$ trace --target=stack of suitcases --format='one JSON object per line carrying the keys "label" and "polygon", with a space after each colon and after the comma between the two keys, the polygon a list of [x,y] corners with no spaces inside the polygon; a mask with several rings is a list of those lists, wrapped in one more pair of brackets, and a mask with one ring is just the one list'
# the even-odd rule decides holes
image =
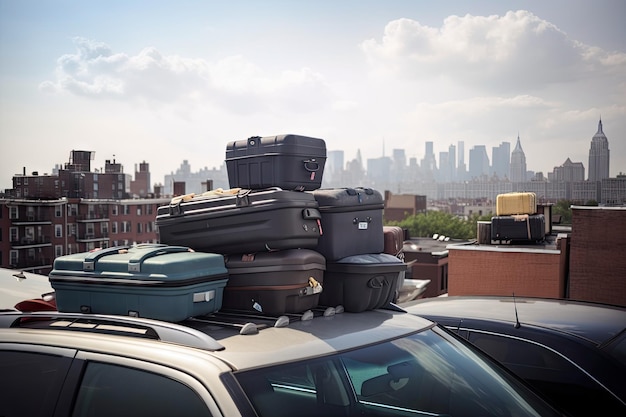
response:
{"label": "stack of suitcases", "polygon": [[505,241],[512,242],[538,242],[544,240],[545,236],[545,219],[543,214],[538,214],[537,209],[536,194],[531,192],[513,192],[513,193],[498,194],[496,204],[496,216],[492,217],[491,222],[491,240],[501,242]]}
{"label": "stack of suitcases", "polygon": [[385,251],[382,215],[384,203],[380,192],[367,188],[320,189],[326,157],[326,145],[323,139],[289,134],[255,138],[227,143],[226,160],[230,190],[212,190],[200,195],[190,194],[173,198],[169,204],[158,208],[156,218],[161,243],[109,249],[60,257],[55,260],[50,280],[57,293],[58,311],[121,314],[176,321],[221,310],[260,313],[268,315],[298,314],[314,308],[343,306],[345,311],[356,312],[383,307],[394,301],[406,266],[402,259]]}

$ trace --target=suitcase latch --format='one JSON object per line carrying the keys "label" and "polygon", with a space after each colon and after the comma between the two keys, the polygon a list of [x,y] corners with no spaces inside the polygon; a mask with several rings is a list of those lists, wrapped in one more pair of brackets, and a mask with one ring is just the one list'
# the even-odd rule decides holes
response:
{"label": "suitcase latch", "polygon": [[237,194],[235,203],[236,207],[246,207],[250,205],[249,194],[251,190],[247,190],[245,191]]}
{"label": "suitcase latch", "polygon": [[213,300],[215,297],[215,290],[211,290],[209,291],[198,293],[194,293],[193,296],[193,301],[194,303],[203,302],[207,302]]}
{"label": "suitcase latch", "polygon": [[369,226],[369,224],[372,220],[372,218],[370,217],[365,218],[367,219],[361,220],[358,218],[354,218],[353,220],[353,224],[357,225],[358,230],[367,230]]}

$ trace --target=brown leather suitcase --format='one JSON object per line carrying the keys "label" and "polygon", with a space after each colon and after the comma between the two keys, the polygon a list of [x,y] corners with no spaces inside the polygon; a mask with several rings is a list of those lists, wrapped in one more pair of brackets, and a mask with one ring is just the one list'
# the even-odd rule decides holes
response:
{"label": "brown leather suitcase", "polygon": [[401,227],[397,226],[383,226],[384,240],[384,248],[383,253],[390,254],[395,256],[401,259],[404,259],[403,251],[404,239],[404,231]]}

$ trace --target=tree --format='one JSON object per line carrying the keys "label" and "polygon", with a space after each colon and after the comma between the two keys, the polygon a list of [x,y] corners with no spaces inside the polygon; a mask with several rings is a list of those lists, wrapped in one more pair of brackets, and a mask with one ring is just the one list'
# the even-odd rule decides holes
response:
{"label": "tree", "polygon": [[569,200],[560,200],[552,207],[552,214],[561,216],[561,224],[571,224],[572,218],[571,206],[573,202]]}
{"label": "tree", "polygon": [[455,239],[475,239],[477,232],[477,222],[480,220],[488,220],[492,217],[490,215],[484,216],[472,215],[467,221],[455,215],[439,211],[428,211],[425,213],[420,213],[409,217],[399,222],[390,222],[390,225],[394,225],[408,229],[411,236],[418,237],[429,237],[435,234],[443,235]]}

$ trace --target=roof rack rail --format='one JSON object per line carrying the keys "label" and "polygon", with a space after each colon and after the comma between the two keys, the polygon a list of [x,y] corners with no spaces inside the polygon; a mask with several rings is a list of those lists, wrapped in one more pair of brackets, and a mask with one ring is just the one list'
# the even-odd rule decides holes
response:
{"label": "roof rack rail", "polygon": [[302,313],[286,313],[278,316],[252,312],[247,310],[233,310],[227,309],[201,316],[192,317],[185,320],[192,325],[194,323],[216,325],[238,329],[240,335],[249,335],[256,334],[261,330],[270,327],[275,327],[277,328],[286,327],[293,321],[307,321],[319,316],[329,317],[344,312],[342,305],[335,307],[319,307],[308,310]]}
{"label": "roof rack rail", "polygon": [[99,333],[115,334],[133,337],[149,338],[211,351],[224,350],[223,346],[214,339],[201,331],[179,324],[156,320],[136,317],[92,314],[48,312],[23,313],[19,312],[0,313],[0,328],[16,328],[61,329]]}

